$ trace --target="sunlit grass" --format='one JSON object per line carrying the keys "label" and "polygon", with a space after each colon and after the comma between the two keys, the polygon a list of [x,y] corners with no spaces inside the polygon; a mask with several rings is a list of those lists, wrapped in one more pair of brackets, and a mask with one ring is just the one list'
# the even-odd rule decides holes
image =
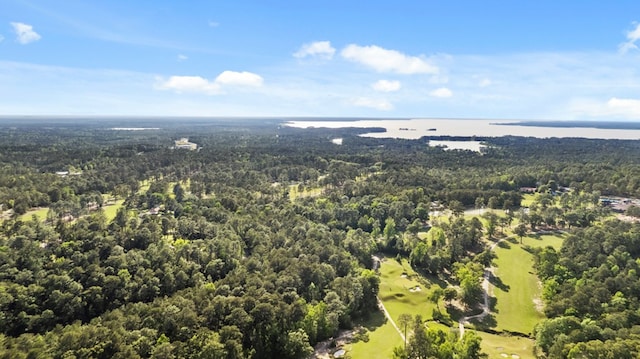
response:
{"label": "sunlit grass", "polygon": [[105,217],[108,223],[112,221],[113,221],[119,208],[121,208],[124,202],[124,200],[119,200],[104,206],[103,205],[103,209],[105,216]]}
{"label": "sunlit grass", "polygon": [[299,190],[299,185],[289,185],[289,198],[292,202],[299,198],[316,197],[321,195],[323,189],[319,187],[315,188],[310,188],[304,187],[302,191]]}
{"label": "sunlit grass", "polygon": [[[380,267],[380,289],[378,296],[393,319],[396,323],[400,314],[408,314],[413,317],[417,314],[421,315],[423,320],[430,320],[436,306],[427,299],[429,292],[434,289],[437,284],[433,284],[412,269],[408,261],[404,258],[399,262],[394,258],[385,258]],[[360,341],[347,347],[347,351],[352,358],[388,358],[392,356],[394,347],[403,345],[402,339],[390,322],[386,321],[384,325],[378,327],[369,332],[369,342]],[[447,331],[452,329],[444,325],[430,321],[428,325]],[[446,314],[442,302],[439,308]]]}
{"label": "sunlit grass", "polygon": [[48,214],[49,208],[47,207],[41,207],[43,208],[39,208],[30,210],[23,214],[19,216],[19,220],[24,221],[28,221],[32,220],[33,216],[35,215],[37,219],[37,220],[41,222],[46,220],[47,212]]}
{"label": "sunlit grass", "polygon": [[428,301],[428,292],[434,288],[427,288],[426,286],[432,287],[430,283],[413,270],[407,260],[403,258],[400,264],[395,258],[385,258],[380,269],[380,280],[379,297],[382,301],[392,317],[395,321],[400,314],[409,314],[413,316],[419,314],[425,319],[431,318],[435,305]]}
{"label": "sunlit grass", "polygon": [[[430,284],[427,279],[415,272],[404,257],[399,263],[395,258],[386,257],[383,261],[380,268],[380,282],[379,297],[385,306],[390,315],[396,322],[401,313],[413,316],[420,314],[424,320],[430,319],[435,305],[427,300],[429,291],[434,289],[436,284]],[[389,321],[385,321],[385,324],[378,327],[369,332],[369,342],[356,342],[347,348],[350,356],[355,359],[360,358],[392,358],[393,348],[403,344],[401,337]],[[431,322],[430,324],[438,327],[449,328],[440,324]],[[444,311],[442,302],[440,308]],[[416,291],[416,286],[421,289]]]}
{"label": "sunlit grass", "polygon": [[352,359],[390,358],[392,357],[394,347],[400,346],[405,344],[395,329],[389,321],[386,321],[383,325],[378,327],[371,331],[367,331],[368,341],[360,341],[347,345],[345,348]]}
{"label": "sunlit grass", "polygon": [[538,194],[536,193],[525,193],[527,194],[523,194],[521,205],[523,207],[528,207],[534,202],[537,200]]}
{"label": "sunlit grass", "polygon": [[510,358],[531,359],[535,358],[533,352],[534,344],[534,340],[532,339],[515,336],[502,335],[492,334],[484,332],[476,332],[482,339],[481,347],[484,353],[488,354],[488,358]]}
{"label": "sunlit grass", "polygon": [[492,286],[493,294],[497,300],[495,318],[497,322],[496,330],[505,330],[527,334],[532,333],[534,326],[545,316],[538,309],[535,301],[539,301],[541,289],[538,278],[533,267],[534,263],[534,256],[525,250],[523,245],[534,247],[552,246],[556,249],[560,247],[563,239],[561,235],[543,235],[541,236],[524,236],[522,246],[516,238],[512,242],[506,241],[506,245],[496,247],[495,252],[497,256],[495,274],[500,285]]}

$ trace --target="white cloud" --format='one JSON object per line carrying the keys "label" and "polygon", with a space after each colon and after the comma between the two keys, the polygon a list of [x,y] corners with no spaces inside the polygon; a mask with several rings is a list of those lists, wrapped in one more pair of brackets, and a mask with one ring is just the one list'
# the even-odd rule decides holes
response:
{"label": "white cloud", "polygon": [[188,58],[188,56],[181,54],[180,53],[177,57],[178,61],[183,62],[181,61],[186,61]]}
{"label": "white cloud", "polygon": [[395,107],[388,100],[384,99],[375,99],[364,97],[360,97],[352,100],[351,104],[358,107],[363,107],[372,108],[377,110],[386,111],[392,110]]}
{"label": "white cloud", "polygon": [[581,98],[572,100],[568,105],[568,110],[571,115],[577,118],[591,117],[598,118],[634,120],[640,119],[640,99],[630,98],[623,98],[613,97],[608,100],[604,101],[592,98]]}
{"label": "white cloud", "polygon": [[379,72],[390,72],[402,74],[437,74],[439,69],[435,66],[430,64],[420,57],[409,56],[395,50],[388,50],[375,45],[369,46],[362,46],[351,44],[342,50],[341,55],[347,60],[365,65]]}
{"label": "white cloud", "polygon": [[0,41],[1,43],[4,39],[4,36],[0,35]]}
{"label": "white cloud", "polygon": [[638,49],[638,47],[636,43],[640,38],[640,22],[638,25],[637,23],[635,29],[628,31],[626,35],[627,41],[619,45],[619,49],[621,53],[625,53],[632,49]]}
{"label": "white cloud", "polygon": [[383,80],[379,80],[371,85],[372,88],[377,91],[382,92],[393,92],[398,91],[401,87],[401,83],[398,81]]}
{"label": "white cloud", "polygon": [[492,83],[492,81],[488,78],[484,78],[479,82],[478,86],[481,87],[487,87],[491,85]]}
{"label": "white cloud", "polygon": [[299,50],[292,55],[297,58],[314,57],[319,57],[328,59],[332,58],[336,50],[336,49],[332,47],[330,41],[317,41],[315,42],[303,44]]}
{"label": "white cloud", "polygon": [[453,92],[449,89],[445,87],[441,87],[430,92],[429,93],[430,96],[440,98],[448,98],[453,96]]}
{"label": "white cloud", "polygon": [[246,86],[257,87],[262,86],[263,82],[263,78],[259,75],[250,72],[246,72],[224,71],[215,79],[215,83],[221,85],[242,86]]}
{"label": "white cloud", "polygon": [[167,80],[159,78],[156,88],[163,90],[172,90],[179,93],[191,92],[196,93],[202,93],[210,95],[214,95],[223,93],[223,88],[232,86],[245,87],[258,87],[263,85],[263,78],[257,74],[246,72],[225,71],[220,74],[212,81],[199,76],[172,76]]}
{"label": "white cloud", "polygon": [[209,21],[208,24],[209,27],[211,27],[215,28],[220,26],[220,23],[215,21]]}
{"label": "white cloud", "polygon": [[196,92],[210,94],[216,94],[220,93],[220,85],[199,76],[172,76],[166,81],[161,80],[160,84],[157,87],[164,90],[173,90],[179,93],[188,92]]}
{"label": "white cloud", "polygon": [[614,114],[625,117],[632,118],[640,119],[640,100],[638,99],[619,98],[613,97],[607,102],[607,106]]}
{"label": "white cloud", "polygon": [[27,44],[38,40],[42,37],[32,29],[34,28],[30,25],[18,22],[11,22],[17,37],[16,40],[21,44]]}

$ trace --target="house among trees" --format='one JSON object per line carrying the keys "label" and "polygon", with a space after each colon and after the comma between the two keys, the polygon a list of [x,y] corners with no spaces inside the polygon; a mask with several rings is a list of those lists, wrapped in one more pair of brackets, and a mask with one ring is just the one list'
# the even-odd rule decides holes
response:
{"label": "house among trees", "polygon": [[520,187],[520,192],[525,193],[535,193],[537,190],[537,188],[535,187]]}
{"label": "house among trees", "polygon": [[174,141],[175,143],[174,147],[177,149],[181,149],[196,150],[197,148],[197,144],[195,143],[191,143],[188,138],[182,138]]}

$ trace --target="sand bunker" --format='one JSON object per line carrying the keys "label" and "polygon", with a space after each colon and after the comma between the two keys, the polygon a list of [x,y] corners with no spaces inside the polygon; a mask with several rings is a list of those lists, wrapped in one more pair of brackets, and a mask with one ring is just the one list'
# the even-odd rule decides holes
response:
{"label": "sand bunker", "polygon": [[334,351],[333,357],[336,358],[343,358],[345,356],[346,352],[344,349],[340,349],[335,352]]}

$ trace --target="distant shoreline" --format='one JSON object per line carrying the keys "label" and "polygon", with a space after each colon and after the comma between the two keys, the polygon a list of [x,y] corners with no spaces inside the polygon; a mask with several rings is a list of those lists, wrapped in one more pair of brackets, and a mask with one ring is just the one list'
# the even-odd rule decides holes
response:
{"label": "distant shoreline", "polygon": [[640,122],[610,121],[520,121],[516,122],[508,122],[492,123],[492,125],[501,125],[522,126],[535,127],[558,128],[584,128],[607,129],[623,129],[640,130]]}
{"label": "distant shoreline", "polygon": [[391,121],[395,122],[412,121],[435,121],[468,122],[472,121],[478,123],[487,122],[491,125],[557,128],[584,128],[607,129],[627,129],[640,130],[640,119],[631,121],[583,120],[547,120],[513,119],[469,118],[411,117],[342,117],[294,116],[182,116],[108,115],[0,115],[0,122],[13,122],[44,123],[59,122],[68,123],[77,121],[92,122],[134,120],[139,120],[151,122],[156,121],[160,122],[171,121],[196,122],[250,122],[259,121],[273,123],[288,124],[292,122],[322,122],[326,123],[345,122],[355,123],[360,122],[376,122]]}

